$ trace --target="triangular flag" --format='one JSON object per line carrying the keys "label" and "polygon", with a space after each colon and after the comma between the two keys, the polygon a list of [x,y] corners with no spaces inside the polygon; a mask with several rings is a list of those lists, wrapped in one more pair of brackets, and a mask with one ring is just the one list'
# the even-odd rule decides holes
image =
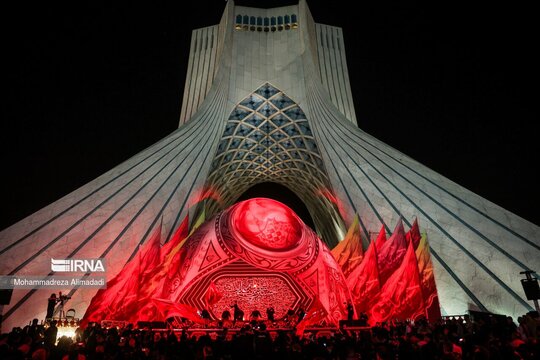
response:
{"label": "triangular flag", "polygon": [[426,312],[428,320],[433,321],[438,321],[441,317],[440,308],[434,274],[433,271],[433,266],[430,255],[429,246],[427,239],[427,235],[424,233],[421,238],[418,248],[416,250],[416,255],[418,263],[418,266],[424,301],[426,308]]}
{"label": "triangular flag", "polygon": [[367,313],[380,291],[380,287],[377,257],[377,248],[375,242],[371,242],[365,254],[364,259],[360,265],[350,273],[346,280],[351,293],[353,301],[357,314],[363,313]]}
{"label": "triangular flag", "polygon": [[386,281],[401,264],[407,250],[407,243],[402,221],[400,218],[392,235],[383,245],[378,253],[378,261],[381,284],[384,284]]}
{"label": "triangular flag", "polygon": [[202,225],[205,221],[205,209],[203,205],[202,211],[196,220],[191,229],[189,235],[193,234],[194,231]]}
{"label": "triangular flag", "polygon": [[169,252],[188,236],[189,222],[189,214],[187,214],[182,222],[168,242],[162,246],[161,257],[162,261],[169,253]]}
{"label": "triangular flag", "polygon": [[412,243],[409,243],[403,262],[383,286],[375,304],[371,309],[369,319],[371,325],[381,322],[396,319],[400,320],[413,319],[413,320],[425,315],[425,309],[420,282],[418,266],[414,249]]}
{"label": "triangular flag", "polygon": [[383,224],[376,240],[375,241],[376,246],[378,254],[380,252],[382,247],[387,240],[386,235],[385,227],[384,224]]}
{"label": "triangular flag", "polygon": [[344,239],[331,251],[336,261],[340,266],[344,275],[346,276],[362,262],[363,254],[362,240],[360,234],[360,228],[358,215],[355,215],[352,223]]}
{"label": "triangular flag", "polygon": [[159,265],[161,257],[161,243],[162,221],[154,232],[149,240],[142,247],[146,249],[140,252],[140,257],[141,261],[140,266],[140,270],[143,277],[150,273]]}
{"label": "triangular flag", "polygon": [[223,295],[216,286],[214,282],[212,280],[204,296],[204,300],[206,305],[206,309],[209,309],[223,297]]}
{"label": "triangular flag", "polygon": [[406,237],[407,241],[412,241],[413,245],[414,245],[414,249],[417,249],[421,238],[420,232],[417,219],[416,217],[413,223],[413,224],[408,232],[407,231]]}

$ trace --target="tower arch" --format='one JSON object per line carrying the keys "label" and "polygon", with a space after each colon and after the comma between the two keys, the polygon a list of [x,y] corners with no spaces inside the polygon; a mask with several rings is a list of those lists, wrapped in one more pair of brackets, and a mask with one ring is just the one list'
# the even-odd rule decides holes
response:
{"label": "tower arch", "polygon": [[298,104],[277,88],[266,82],[237,104],[230,114],[213,160],[205,188],[210,189],[217,195],[220,201],[205,201],[204,205],[207,216],[211,216],[233,204],[244,192],[254,185],[266,182],[272,182],[285,186],[297,195],[307,207],[315,226],[315,230],[330,247],[339,242],[343,234],[344,224],[337,208],[325,194],[331,191],[330,181],[307,117]]}

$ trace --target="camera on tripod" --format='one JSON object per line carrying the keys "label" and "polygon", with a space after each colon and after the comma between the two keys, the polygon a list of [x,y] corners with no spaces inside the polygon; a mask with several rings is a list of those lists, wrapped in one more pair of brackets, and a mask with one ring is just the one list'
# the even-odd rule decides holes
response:
{"label": "camera on tripod", "polygon": [[71,299],[71,296],[62,294],[63,293],[59,292],[59,296],[58,301],[63,303],[65,301]]}

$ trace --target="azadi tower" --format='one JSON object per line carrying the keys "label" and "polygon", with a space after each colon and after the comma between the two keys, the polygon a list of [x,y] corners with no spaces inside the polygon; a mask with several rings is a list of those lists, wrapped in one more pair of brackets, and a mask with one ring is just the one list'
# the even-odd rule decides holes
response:
{"label": "azadi tower", "polygon": [[[407,229],[415,217],[429,240],[442,313],[450,315],[465,314],[469,309],[517,316],[532,310],[520,283],[520,270],[540,270],[540,228],[458,185],[357,128],[348,74],[342,30],[337,27],[315,23],[305,0],[296,5],[269,9],[239,7],[229,0],[219,24],[193,31],[179,128],[168,136],[84,186],[0,232],[0,275],[45,275],[51,272],[51,258],[106,258],[108,279],[112,278],[148,239],[156,227],[162,225],[162,242],[166,242],[187,214],[192,220],[204,211],[207,219],[233,204],[249,187],[262,182],[275,182],[288,187],[305,203],[315,224],[317,233],[330,248],[337,244],[357,213],[365,247],[382,226],[390,234],[401,217]],[[14,290],[9,306],[4,306],[4,329],[23,325],[33,318],[44,318],[47,298],[52,290]],[[81,317],[96,290],[79,288],[56,289],[72,296],[66,307],[74,308]]]}

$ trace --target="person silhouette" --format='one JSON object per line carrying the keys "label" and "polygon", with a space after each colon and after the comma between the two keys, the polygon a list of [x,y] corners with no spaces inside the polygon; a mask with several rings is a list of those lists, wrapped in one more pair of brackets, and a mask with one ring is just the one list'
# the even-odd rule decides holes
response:
{"label": "person silhouette", "polygon": [[56,304],[59,300],[56,295],[55,293],[52,293],[48,299],[47,311],[46,315],[46,319],[50,319],[53,317]]}
{"label": "person silhouette", "polygon": [[273,307],[271,306],[269,307],[268,307],[266,311],[267,317],[268,320],[273,322],[275,321],[274,317],[275,311]]}
{"label": "person silhouette", "polygon": [[236,321],[243,321],[244,312],[239,308],[237,301],[235,301],[233,305],[230,306],[234,309],[233,312],[233,322],[236,323]]}
{"label": "person silhouette", "polygon": [[353,320],[354,316],[354,308],[353,304],[349,301],[347,303],[347,319],[350,323]]}

